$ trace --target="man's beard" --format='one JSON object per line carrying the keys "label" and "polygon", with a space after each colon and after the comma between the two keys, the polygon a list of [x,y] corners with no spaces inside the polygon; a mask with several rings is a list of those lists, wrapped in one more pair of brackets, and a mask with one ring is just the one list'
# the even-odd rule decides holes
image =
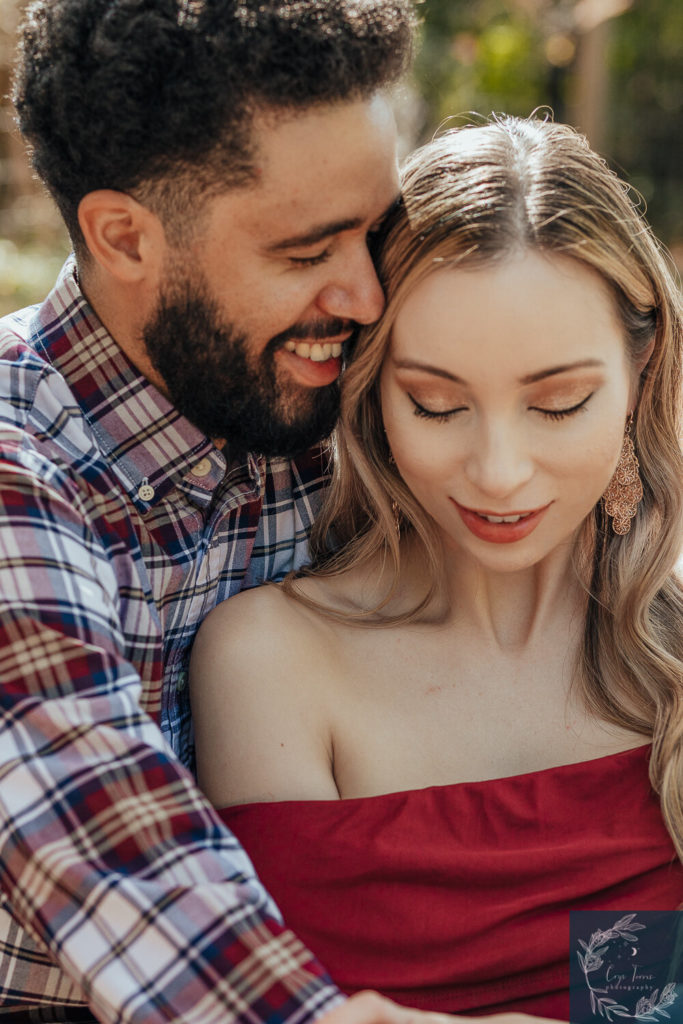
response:
{"label": "man's beard", "polygon": [[156,312],[144,327],[143,336],[150,360],[162,378],[172,402],[183,415],[213,440],[224,439],[232,456],[251,451],[269,456],[295,456],[331,434],[339,414],[339,381],[320,388],[299,386],[278,380],[275,353],[289,339],[337,337],[348,330],[348,323],[339,320],[295,325],[271,339],[259,355],[250,356],[247,336],[221,317],[215,303],[195,280],[162,293]]}

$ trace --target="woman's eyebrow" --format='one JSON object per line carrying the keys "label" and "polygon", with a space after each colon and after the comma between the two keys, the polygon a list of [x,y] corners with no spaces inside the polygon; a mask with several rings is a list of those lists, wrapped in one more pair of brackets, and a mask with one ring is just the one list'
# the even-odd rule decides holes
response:
{"label": "woman's eyebrow", "polygon": [[415,360],[393,358],[394,366],[400,369],[418,370],[459,384],[467,384],[463,379],[443,369]]}
{"label": "woman's eyebrow", "polygon": [[[549,368],[524,376],[518,380],[521,385],[528,385],[553,376],[578,369],[586,368],[603,367],[604,363],[597,359],[588,359]],[[421,371],[458,384],[467,386],[467,382],[462,378],[441,368],[415,360],[401,359],[393,359],[394,365],[400,369],[411,369]]]}
{"label": "woman's eyebrow", "polygon": [[604,367],[604,362],[593,358],[549,368],[520,378],[519,383],[523,385],[531,384],[546,378],[574,370],[578,369]]}

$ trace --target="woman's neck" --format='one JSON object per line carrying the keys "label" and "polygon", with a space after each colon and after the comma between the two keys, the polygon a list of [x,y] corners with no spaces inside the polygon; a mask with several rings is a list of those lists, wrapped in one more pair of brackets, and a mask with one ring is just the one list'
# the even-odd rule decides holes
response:
{"label": "woman's neck", "polygon": [[543,638],[557,633],[557,628],[565,623],[572,633],[585,614],[586,596],[572,564],[572,549],[568,544],[558,548],[536,565],[518,572],[495,572],[483,566],[461,551],[450,548],[444,551],[445,582],[447,589],[452,620],[495,647],[509,652],[535,646]]}

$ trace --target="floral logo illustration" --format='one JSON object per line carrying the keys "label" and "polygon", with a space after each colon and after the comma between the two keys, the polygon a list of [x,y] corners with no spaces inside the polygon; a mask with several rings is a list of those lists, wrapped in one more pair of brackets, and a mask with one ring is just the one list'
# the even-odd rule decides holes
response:
{"label": "floral logo illustration", "polygon": [[[622,917],[606,930],[598,929],[591,935],[589,941],[578,940],[583,952],[577,950],[577,957],[587,985],[593,1014],[602,1016],[609,1022],[622,1018],[653,1024],[663,1024],[662,1018],[671,1018],[667,1010],[677,999],[675,982],[667,983],[660,991],[658,987],[650,986],[655,979],[653,974],[648,973],[636,962],[638,951],[639,932],[647,926],[636,921],[636,912]],[[609,995],[610,990],[621,996],[628,992],[643,992],[633,1009]]]}

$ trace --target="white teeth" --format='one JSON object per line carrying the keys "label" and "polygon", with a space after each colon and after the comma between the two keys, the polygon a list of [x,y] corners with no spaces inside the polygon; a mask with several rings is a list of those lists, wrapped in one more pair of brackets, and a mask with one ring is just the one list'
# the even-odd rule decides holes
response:
{"label": "white teeth", "polygon": [[315,343],[311,346],[310,357],[311,360],[320,362],[325,361],[330,358],[331,346],[327,343],[325,344]]}
{"label": "white teeth", "polygon": [[492,523],[514,523],[520,520],[525,517],[522,515],[511,516],[505,517],[501,517],[489,515],[484,515],[483,518]]}
{"label": "white teeth", "polygon": [[342,350],[342,343],[320,343],[318,342],[311,344],[304,342],[296,342],[293,340],[288,340],[283,347],[290,352],[295,352],[297,356],[317,362],[327,361],[331,357],[337,357],[341,356]]}

